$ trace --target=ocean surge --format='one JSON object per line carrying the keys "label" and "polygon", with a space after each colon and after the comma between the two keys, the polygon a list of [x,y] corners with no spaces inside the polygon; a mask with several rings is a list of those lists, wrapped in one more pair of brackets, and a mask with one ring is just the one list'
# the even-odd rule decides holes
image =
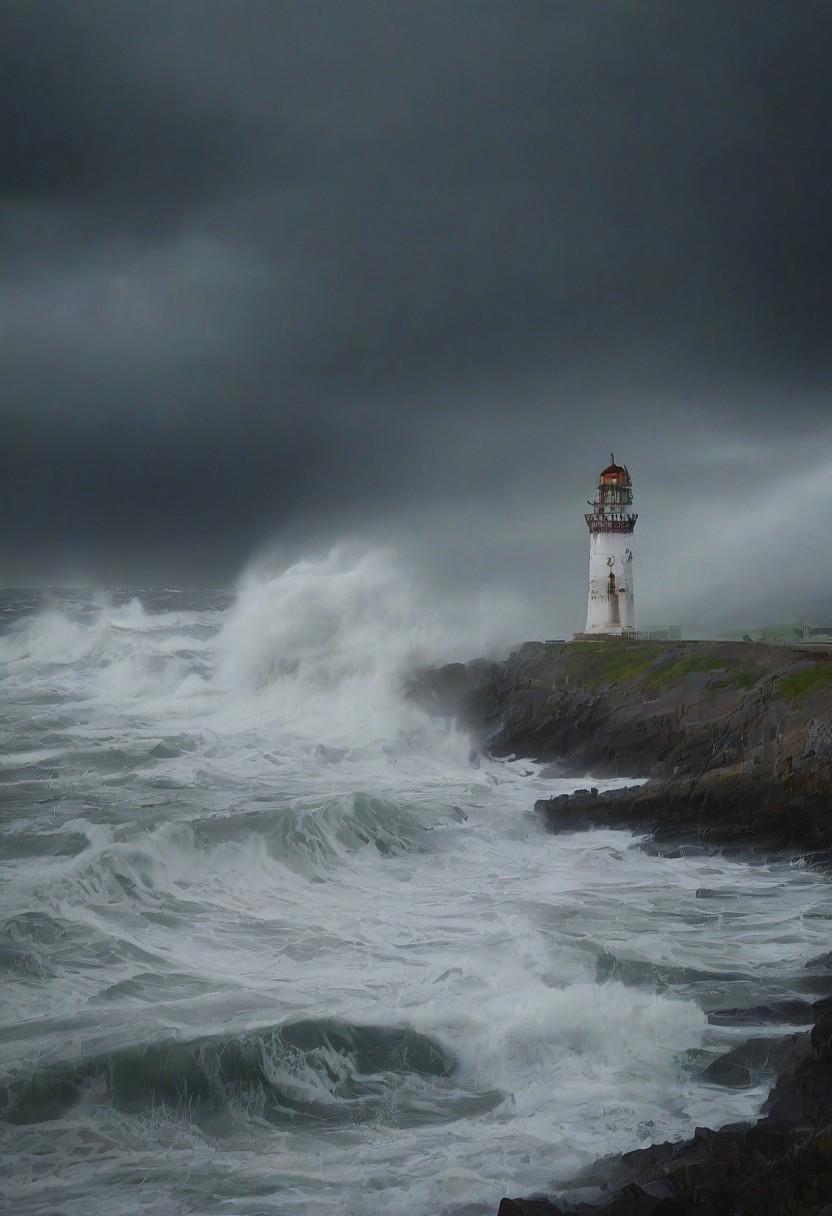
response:
{"label": "ocean surge", "polygon": [[451,655],[459,644],[390,554],[338,551],[276,571],[253,567],[232,597],[203,593],[54,597],[46,607],[5,616],[0,642],[3,832],[0,962],[4,998],[0,1045],[0,1143],[13,1172],[0,1180],[0,1200],[16,1213],[118,1216],[318,1213],[406,1216],[493,1212],[501,1193],[550,1186],[602,1152],[687,1134],[698,1123],[753,1116],[760,1094],[709,1087],[696,1070],[731,1041],[732,1029],[708,1025],[704,1010],[785,999],[807,983],[803,960],[823,950],[832,901],[825,879],[777,865],[750,867],[715,857],[652,858],[621,831],[549,837],[531,811],[536,799],[575,784],[543,777],[535,764],[469,758],[471,742],[449,722],[433,721],[401,694],[413,665]]}

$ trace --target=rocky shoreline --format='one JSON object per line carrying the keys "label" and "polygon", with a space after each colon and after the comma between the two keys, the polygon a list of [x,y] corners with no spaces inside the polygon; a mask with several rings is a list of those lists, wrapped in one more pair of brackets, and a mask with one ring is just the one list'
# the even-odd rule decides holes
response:
{"label": "rocky shoreline", "polygon": [[[812,1030],[778,1040],[763,1040],[779,1057],[779,1075],[756,1123],[727,1125],[716,1131],[698,1127],[691,1139],[654,1145],[600,1161],[579,1183],[596,1191],[595,1201],[562,1206],[547,1199],[502,1199],[498,1216],[597,1216],[600,1210],[608,1216],[803,1216],[829,1216],[832,1211],[832,1000],[825,998],[811,1006]],[[736,1058],[752,1054],[746,1045],[728,1054]]]}
{"label": "rocky shoreline", "polygon": [[487,752],[554,762],[560,774],[649,778],[646,784],[596,797],[590,790],[537,804],[552,831],[606,825],[650,831],[657,841],[731,848],[767,855],[786,850],[819,865],[829,864],[832,846],[832,650],[730,642],[678,643],[600,642],[568,645],[526,644],[502,662],[454,664],[423,673],[410,692],[430,711],[460,718]]}
{"label": "rocky shoreline", "polygon": [[[551,832],[567,832],[594,827],[624,828],[645,833],[644,847],[670,854],[687,849],[731,850],[754,858],[786,854],[822,868],[832,868],[832,652],[825,649],[728,642],[652,643],[615,641],[560,645],[528,642],[504,661],[455,664],[425,672],[412,686],[410,695],[432,712],[459,718],[488,752],[553,762],[557,774],[648,778],[644,784],[602,793],[591,787],[535,804]],[[777,1077],[757,1122],[696,1131],[691,1140],[652,1146],[599,1162],[578,1184],[591,1198],[566,1204],[542,1198],[502,1200],[498,1216],[643,1216],[832,1216],[832,997],[813,1002],[786,1002],[791,1008],[727,1010],[712,1016],[752,1027],[773,1023],[813,1026],[810,1030],[773,1038],[752,1037],[710,1066],[714,1083],[743,1085],[761,1067]],[[813,962],[828,974],[832,953]]]}
{"label": "rocky shoreline", "polygon": [[647,847],[668,856],[685,849],[712,849],[754,857],[769,857],[782,853],[798,857],[817,868],[832,869],[832,798],[818,791],[808,793],[766,777],[716,771],[691,779],[652,780],[641,786],[600,792],[592,788],[536,802],[535,807],[543,816],[549,831],[557,833],[600,827],[621,828],[650,834]]}

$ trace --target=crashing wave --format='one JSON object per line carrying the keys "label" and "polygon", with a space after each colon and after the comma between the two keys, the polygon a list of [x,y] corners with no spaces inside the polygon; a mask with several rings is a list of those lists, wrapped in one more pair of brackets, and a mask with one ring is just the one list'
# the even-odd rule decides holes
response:
{"label": "crashing wave", "polygon": [[450,1079],[456,1065],[453,1056],[438,1042],[407,1027],[353,1025],[333,1018],[298,1020],[241,1033],[158,1041],[90,1056],[75,1063],[46,1063],[3,1080],[0,1116],[10,1123],[25,1124],[56,1120],[84,1103],[108,1104],[121,1113],[142,1113],[162,1107],[187,1111],[195,1122],[235,1107],[273,1123],[298,1119],[339,1120],[368,1116],[398,1079],[407,1074],[436,1079]]}

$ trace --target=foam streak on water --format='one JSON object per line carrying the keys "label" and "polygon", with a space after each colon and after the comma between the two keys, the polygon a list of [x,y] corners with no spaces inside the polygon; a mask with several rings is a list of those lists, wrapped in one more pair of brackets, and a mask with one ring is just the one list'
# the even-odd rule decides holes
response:
{"label": "foam streak on water", "polygon": [[470,761],[470,742],[449,723],[431,722],[401,698],[407,668],[447,644],[384,554],[352,560],[337,552],[274,577],[252,576],[235,597],[176,592],[42,598],[7,594],[0,603],[2,882],[0,889],[0,1155],[0,1201],[15,1213],[336,1213],[493,1213],[501,1195],[550,1188],[604,1152],[689,1133],[695,1125],[753,1116],[765,1090],[727,1091],[702,1084],[697,1073],[739,1032],[707,1026],[705,1011],[812,991],[805,961],[827,947],[832,898],[827,881],[794,865],[746,865],[715,857],[651,858],[628,833],[602,831],[551,838],[531,811],[536,797],[585,783],[543,779],[528,762]]}

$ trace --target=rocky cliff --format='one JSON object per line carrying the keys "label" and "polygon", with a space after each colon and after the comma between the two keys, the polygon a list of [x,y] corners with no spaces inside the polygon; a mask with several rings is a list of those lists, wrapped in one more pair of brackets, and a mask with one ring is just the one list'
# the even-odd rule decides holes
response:
{"label": "rocky cliff", "polygon": [[789,1037],[778,1045],[784,1063],[757,1123],[729,1125],[717,1131],[700,1127],[690,1140],[654,1145],[599,1162],[580,1183],[595,1185],[596,1202],[562,1206],[545,1199],[502,1200],[498,1216],[615,1216],[829,1216],[832,1211],[832,1001],[826,999],[813,1005],[811,1031]]}
{"label": "rocky cliff", "polygon": [[[536,803],[550,830],[558,832],[603,825],[647,831],[653,848],[728,847],[754,853],[788,850],[819,866],[832,862],[832,651],[725,642],[653,643],[615,641],[564,645],[527,643],[504,661],[452,665],[426,672],[413,684],[412,695],[435,713],[458,716],[489,752],[552,761],[563,775],[648,777],[647,783],[601,794],[593,787]],[[597,1188],[593,1202],[562,1206],[544,1198],[502,1201],[499,1216],[589,1216],[601,1210],[608,1216],[832,1216],[832,1000],[826,998],[807,1010],[794,1010],[794,1022],[814,1022],[812,1031],[776,1039],[751,1038],[715,1064],[714,1082],[727,1084],[754,1067],[761,1043],[777,1079],[758,1122],[697,1131],[692,1140],[649,1147],[601,1163],[580,1183]],[[832,952],[813,963],[829,969]],[[788,1009],[767,1020],[791,1020]]]}
{"label": "rocky cliff", "polygon": [[659,643],[614,641],[557,645],[528,642],[504,661],[452,665],[423,673],[412,693],[435,712],[459,716],[488,751],[556,762],[563,775],[650,777],[647,785],[598,797],[589,792],[538,804],[553,830],[603,825],[650,829],[658,841],[711,843],[767,851],[786,847],[823,863],[832,851],[832,650],[730,642]]}

